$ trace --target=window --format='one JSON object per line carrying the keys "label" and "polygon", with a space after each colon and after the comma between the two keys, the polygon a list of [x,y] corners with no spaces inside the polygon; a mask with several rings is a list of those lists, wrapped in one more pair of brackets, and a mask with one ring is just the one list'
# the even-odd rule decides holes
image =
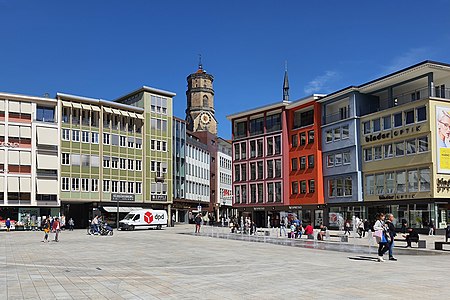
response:
{"label": "window", "polygon": [[371,132],[370,123],[371,122],[367,121],[363,123],[363,126],[364,134],[370,134]]}
{"label": "window", "polygon": [[252,162],[254,163],[250,163],[250,180],[256,180],[256,163]]}
{"label": "window", "polygon": [[142,161],[140,160],[136,160],[136,171],[142,171]]}
{"label": "window", "polygon": [[257,164],[257,178],[259,179],[263,179],[264,170],[263,167],[263,161],[258,161]]}
{"label": "window", "polygon": [[110,144],[110,134],[106,133],[103,133],[103,144],[108,145]]}
{"label": "window", "polygon": [[301,157],[300,160],[300,169],[303,170],[306,168],[306,157],[304,156],[305,157]]}
{"label": "window", "polygon": [[294,181],[291,183],[292,193],[293,194],[298,194],[298,181]]}
{"label": "window", "polygon": [[99,133],[96,132],[92,132],[91,135],[91,143],[96,144],[100,143],[99,142]]}
{"label": "window", "polygon": [[267,202],[273,202],[274,200],[274,184],[272,183],[267,183],[267,193],[268,197],[267,198]]}
{"label": "window", "polygon": [[72,130],[72,141],[77,142],[81,141],[80,140],[80,138],[79,134],[80,134],[79,130]]}
{"label": "window", "polygon": [[135,185],[135,191],[136,189],[135,193],[137,194],[141,194],[142,192],[142,183],[140,182],[136,182]]}
{"label": "window", "polygon": [[326,133],[326,143],[328,143],[332,142],[332,132],[331,130],[327,130]]}
{"label": "window", "polygon": [[382,146],[376,146],[372,149],[374,149],[374,160],[381,160],[382,158]]}
{"label": "window", "polygon": [[140,139],[136,139],[135,142],[135,148],[138,149],[142,149],[142,140]]}
{"label": "window", "polygon": [[335,156],[335,164],[333,165],[337,166],[341,166],[342,164],[342,153],[336,153]]}
{"label": "window", "polygon": [[419,153],[426,152],[429,150],[428,137],[429,136],[424,136],[426,137],[422,137],[418,138],[418,151]]}
{"label": "window", "polygon": [[342,139],[348,139],[349,137],[349,125],[345,125],[347,126],[343,126],[342,129]]}
{"label": "window", "polygon": [[306,134],[307,133],[303,132],[301,133],[300,134],[300,145],[302,146],[306,145]]}
{"label": "window", "polygon": [[344,152],[343,155],[343,165],[347,165],[351,163],[350,158],[350,152]]}
{"label": "window", "polygon": [[296,134],[294,135],[292,135],[291,139],[292,143],[292,147],[297,147],[298,145],[298,135]]}
{"label": "window", "polygon": [[36,119],[37,121],[46,122],[54,122],[54,119],[55,109],[50,107],[43,107],[38,105],[36,111]]}
{"label": "window", "polygon": [[70,129],[62,129],[62,140],[66,141],[70,141]]}
{"label": "window", "polygon": [[281,202],[281,182],[275,182],[275,202]]}
{"label": "window", "polygon": [[79,191],[79,178],[72,178],[72,191]]}
{"label": "window", "polygon": [[275,151],[275,155],[280,154],[281,152],[281,136],[276,136],[274,137]]}
{"label": "window", "polygon": [[385,178],[386,184],[385,189],[386,187],[386,194],[393,194],[395,190],[395,185],[394,172],[388,172],[386,173],[385,174]]}
{"label": "window", "polygon": [[378,118],[376,119],[375,119],[371,122],[373,122],[373,132],[379,132],[381,129],[381,122],[379,118]]}
{"label": "window", "polygon": [[281,130],[281,114],[275,114],[266,117],[266,131],[269,132],[280,130]]}
{"label": "window", "polygon": [[134,192],[134,182],[128,182],[127,186],[128,185],[127,193],[128,192],[129,194],[133,194]]}
{"label": "window", "polygon": [[334,154],[329,154],[331,155],[327,155],[327,167],[329,168],[334,167]]}
{"label": "window", "polygon": [[344,192],[343,179],[341,178],[337,178],[336,181],[336,191],[337,197],[341,197],[344,196]]}
{"label": "window", "polygon": [[346,177],[344,181],[344,195],[347,196],[352,196],[352,178],[350,177]]}
{"label": "window", "polygon": [[240,122],[236,122],[235,125],[235,131],[234,133],[237,138],[244,137],[247,135],[247,121],[242,121]]}
{"label": "window", "polygon": [[384,146],[384,159],[393,157],[393,149],[392,144],[387,144],[385,145]]}
{"label": "window", "polygon": [[304,180],[302,181],[300,181],[300,193],[302,194],[306,194],[307,190],[306,185],[306,181]]}
{"label": "window", "polygon": [[430,191],[431,187],[430,175],[430,170],[429,168],[425,168],[423,169],[419,169],[419,176],[420,191],[422,192],[426,191]]}
{"label": "window", "polygon": [[397,185],[396,189],[397,193],[405,193],[406,191],[406,171],[397,171],[396,174],[396,179]]}
{"label": "window", "polygon": [[268,160],[267,163],[267,178],[273,178],[274,176],[273,160]]}
{"label": "window", "polygon": [[392,126],[391,115],[383,117],[383,128],[384,130],[388,130],[391,129]]}
{"label": "window", "polygon": [[134,168],[134,160],[132,159],[128,159],[128,170],[133,170]]}
{"label": "window", "polygon": [[111,168],[116,169],[118,169],[118,163],[119,159],[115,157],[112,157],[111,160]]}
{"label": "window", "polygon": [[264,119],[263,117],[255,119],[251,120],[250,121],[250,135],[256,135],[264,133]]}
{"label": "window", "polygon": [[126,141],[126,137],[124,136],[120,136],[119,139],[119,144],[121,147],[125,147],[127,146]]}
{"label": "window", "polygon": [[308,132],[308,143],[310,144],[314,143],[314,137],[315,139],[314,130],[312,130]]}
{"label": "window", "polygon": [[86,192],[90,191],[89,190],[89,179],[85,178],[82,178],[81,181],[81,191]]}
{"label": "window", "polygon": [[363,150],[364,152],[364,161],[369,162],[367,161],[372,161],[372,148],[367,148]]}
{"label": "window", "polygon": [[374,195],[374,175],[367,175],[365,179],[366,179],[365,186],[365,190],[367,195]]}
{"label": "window", "polygon": [[241,175],[242,181],[246,181],[247,179],[247,173],[246,166],[247,166],[246,164],[242,164],[241,167]]}
{"label": "window", "polygon": [[296,158],[292,158],[291,161],[291,170],[293,171],[297,171],[298,167],[298,159]]}
{"label": "window", "polygon": [[126,170],[126,159],[122,158],[120,158],[120,169],[125,170]]}
{"label": "window", "polygon": [[410,111],[405,111],[405,123],[406,125],[413,124],[415,120],[414,119],[414,110],[408,110]]}
{"label": "window", "polygon": [[64,191],[69,191],[69,178],[65,177],[62,177],[61,180],[61,190]]}
{"label": "window", "polygon": [[314,168],[315,163],[314,162],[314,155],[309,155],[308,158],[308,168]]}
{"label": "window", "polygon": [[406,141],[406,154],[408,155],[415,154],[416,152],[416,142],[415,144],[416,140],[415,139],[411,139]]}
{"label": "window", "polygon": [[401,156],[403,156],[405,153],[405,146],[404,141],[400,141],[402,142],[395,143],[396,155],[396,157]]}
{"label": "window", "polygon": [[312,179],[308,181],[309,193],[315,193],[315,181]]}
{"label": "window", "polygon": [[263,139],[259,139],[258,141],[257,139],[257,157],[262,157],[263,155]]}
{"label": "window", "polygon": [[414,170],[408,170],[408,192],[417,192],[419,183],[418,180],[418,172],[415,168]]}
{"label": "window", "polygon": [[341,139],[341,129],[342,128],[338,127],[334,129],[334,141],[337,141]]}
{"label": "window", "polygon": [[246,143],[244,142],[242,143],[241,144],[241,159],[246,159],[246,153],[247,155],[246,148]]}
{"label": "window", "polygon": [[111,181],[111,190],[113,193],[117,193],[118,191],[118,181]]}
{"label": "window", "polygon": [[238,143],[234,144],[234,156],[235,160],[239,160],[240,158],[240,145],[241,144]]}
{"label": "window", "polygon": [[401,127],[403,124],[402,115],[401,111],[400,113],[394,114],[394,127]]}
{"label": "window", "polygon": [[256,156],[256,142],[257,141],[253,140],[251,141],[250,142],[250,158],[255,158]]}
{"label": "window", "polygon": [[276,159],[275,162],[275,177],[281,177],[281,159]]}
{"label": "window", "polygon": [[329,190],[328,194],[330,198],[336,197],[336,181],[333,179],[329,179],[328,182],[328,192]]}
{"label": "window", "polygon": [[70,154],[68,153],[62,153],[61,158],[62,156],[62,165],[70,165]]}
{"label": "window", "polygon": [[375,175],[376,193],[378,195],[383,195],[384,193],[384,173],[380,173]]}
{"label": "window", "polygon": [[312,125],[314,122],[314,110],[310,110],[308,111],[298,111],[294,112],[294,125],[293,123],[294,128],[298,128],[300,127]]}
{"label": "window", "polygon": [[108,180],[103,180],[103,192],[109,192],[110,190],[110,181]]}
{"label": "window", "polygon": [[422,107],[416,108],[417,116],[417,122],[421,122],[426,120],[427,118],[426,111],[426,107],[424,106]]}
{"label": "window", "polygon": [[126,193],[126,182],[124,181],[120,181],[119,184],[119,192],[122,193]]}
{"label": "window", "polygon": [[87,131],[82,131],[81,134],[82,134],[81,137],[81,141],[84,143],[90,143],[89,134],[89,132]]}
{"label": "window", "polygon": [[91,191],[94,192],[98,192],[98,179],[91,179]]}

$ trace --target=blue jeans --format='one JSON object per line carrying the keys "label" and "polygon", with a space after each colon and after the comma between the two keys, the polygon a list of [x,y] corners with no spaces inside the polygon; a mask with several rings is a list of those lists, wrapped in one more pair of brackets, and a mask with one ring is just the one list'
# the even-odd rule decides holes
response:
{"label": "blue jeans", "polygon": [[393,257],[394,240],[392,240],[392,241],[389,245],[389,257]]}

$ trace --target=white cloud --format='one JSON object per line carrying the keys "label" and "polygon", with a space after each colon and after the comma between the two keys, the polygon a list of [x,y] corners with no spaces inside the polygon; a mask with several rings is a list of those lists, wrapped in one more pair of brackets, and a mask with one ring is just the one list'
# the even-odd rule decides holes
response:
{"label": "white cloud", "polygon": [[390,73],[394,72],[412,65],[416,64],[420,62],[431,58],[430,56],[434,54],[433,50],[427,47],[420,47],[418,48],[412,48],[407,51],[401,55],[394,58],[389,64],[390,65],[383,66],[383,74]]}
{"label": "white cloud", "polygon": [[340,76],[338,72],[330,70],[328,70],[322,75],[316,77],[308,83],[304,89],[305,94],[312,94],[317,92],[328,93],[331,87],[328,85],[333,82]]}

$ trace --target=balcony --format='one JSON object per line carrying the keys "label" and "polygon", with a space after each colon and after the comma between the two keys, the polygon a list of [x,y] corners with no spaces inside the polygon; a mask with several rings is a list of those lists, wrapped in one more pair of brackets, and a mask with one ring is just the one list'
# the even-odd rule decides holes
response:
{"label": "balcony", "polygon": [[350,118],[351,114],[351,111],[349,107],[341,107],[338,112],[334,112],[325,116],[325,124],[327,124],[343,120]]}
{"label": "balcony", "polygon": [[381,110],[401,105],[424,99],[431,97],[450,99],[450,88],[446,88],[436,87],[430,91],[428,87],[423,87],[415,89],[399,94],[394,94],[393,99],[386,98],[380,101],[379,110]]}

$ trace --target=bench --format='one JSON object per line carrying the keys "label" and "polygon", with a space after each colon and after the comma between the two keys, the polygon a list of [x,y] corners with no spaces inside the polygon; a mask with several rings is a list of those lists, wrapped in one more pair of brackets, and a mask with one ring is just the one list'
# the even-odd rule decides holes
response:
{"label": "bench", "polygon": [[436,241],[435,244],[435,250],[444,250],[443,247],[444,244],[449,246],[450,242]]}
{"label": "bench", "polygon": [[257,228],[256,233],[256,235],[259,235],[260,234],[264,236],[270,236],[270,231],[269,229],[261,228]]}
{"label": "bench", "polygon": [[[412,243],[417,243],[418,246],[416,247],[421,248],[426,248],[426,240],[416,240],[418,241],[413,240]],[[394,239],[394,242],[403,242],[407,243],[406,239]]]}
{"label": "bench", "polygon": [[348,242],[348,237],[347,235],[331,234],[330,233],[329,237],[336,237],[340,238],[340,241],[343,242]]}

